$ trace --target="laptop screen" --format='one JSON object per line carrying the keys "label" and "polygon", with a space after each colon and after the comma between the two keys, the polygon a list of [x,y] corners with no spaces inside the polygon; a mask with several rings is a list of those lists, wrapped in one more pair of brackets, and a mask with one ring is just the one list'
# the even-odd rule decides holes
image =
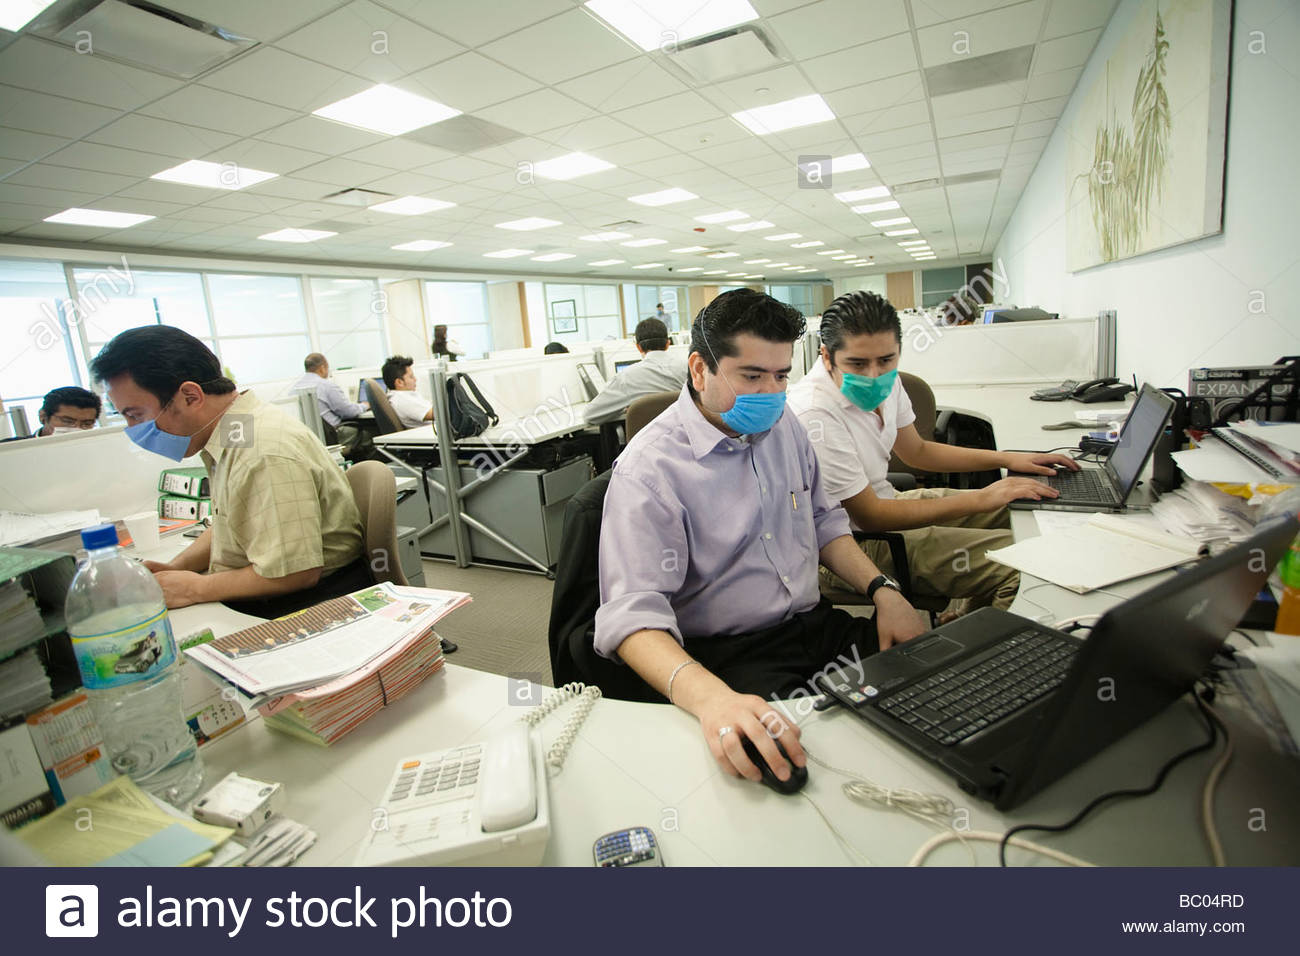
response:
{"label": "laptop screen", "polygon": [[1124,424],[1115,447],[1105,465],[1121,494],[1126,497],[1136,483],[1140,474],[1174,407],[1173,398],[1145,383]]}
{"label": "laptop screen", "polygon": [[638,359],[630,359],[632,360],[616,361],[614,364],[616,374],[636,364],[641,360]]}

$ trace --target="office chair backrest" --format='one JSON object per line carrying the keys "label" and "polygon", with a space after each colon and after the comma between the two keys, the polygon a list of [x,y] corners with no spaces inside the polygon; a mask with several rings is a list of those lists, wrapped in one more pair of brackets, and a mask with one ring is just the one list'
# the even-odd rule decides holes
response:
{"label": "office chair backrest", "polygon": [[680,391],[666,391],[647,395],[636,399],[630,404],[627,412],[625,430],[626,441],[630,442],[637,432],[671,405],[680,395]]}
{"label": "office chair backrest", "polygon": [[396,533],[396,480],[393,472],[385,465],[377,461],[365,461],[356,464],[347,470],[346,475],[361,516],[363,527],[363,543],[371,575],[375,583],[389,582],[403,587],[408,583],[401,566]]}
{"label": "office chair backrest", "polygon": [[[934,440],[937,410],[934,393],[928,384],[920,377],[901,370],[899,376],[905,391],[912,405],[916,418],[914,424],[918,433],[922,439],[927,441]],[[888,472],[895,473],[910,474],[917,477],[925,477],[931,473],[916,470],[907,465],[895,454],[891,454]]]}
{"label": "office chair backrest", "polygon": [[405,428],[387,398],[382,385],[378,380],[368,378],[365,382],[378,434],[388,434],[406,429]]}
{"label": "office chair backrest", "polygon": [[598,686],[606,697],[645,702],[665,702],[663,698],[628,667],[600,656],[594,649],[594,618],[600,603],[599,578],[599,545],[602,510],[612,472],[605,472],[588,482],[569,501],[566,507],[548,630],[548,643],[554,684],[558,687],[573,681]]}

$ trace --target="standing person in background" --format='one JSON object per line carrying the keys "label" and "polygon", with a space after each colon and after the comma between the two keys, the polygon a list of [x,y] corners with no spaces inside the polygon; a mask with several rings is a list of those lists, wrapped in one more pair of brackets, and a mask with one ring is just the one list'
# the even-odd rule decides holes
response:
{"label": "standing person in background", "polygon": [[448,338],[447,331],[448,327],[444,324],[434,325],[434,338],[431,345],[433,357],[446,356],[449,361],[455,361],[458,356],[465,354],[464,349],[454,340]]}
{"label": "standing person in background", "polygon": [[656,304],[656,312],[654,317],[667,326],[671,317],[670,314],[665,311],[663,303],[661,302]]}

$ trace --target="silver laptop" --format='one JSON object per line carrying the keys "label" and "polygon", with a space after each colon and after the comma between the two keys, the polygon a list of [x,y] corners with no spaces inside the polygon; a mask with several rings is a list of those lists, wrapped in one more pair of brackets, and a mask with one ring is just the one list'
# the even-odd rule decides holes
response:
{"label": "silver laptop", "polygon": [[1145,383],[1121,430],[1116,446],[1100,468],[1081,468],[1078,472],[1064,470],[1053,476],[1013,473],[1008,476],[1033,478],[1054,488],[1061,494],[1058,498],[1041,500],[1019,500],[1011,502],[1009,507],[1016,509],[1122,512],[1176,405],[1171,396]]}

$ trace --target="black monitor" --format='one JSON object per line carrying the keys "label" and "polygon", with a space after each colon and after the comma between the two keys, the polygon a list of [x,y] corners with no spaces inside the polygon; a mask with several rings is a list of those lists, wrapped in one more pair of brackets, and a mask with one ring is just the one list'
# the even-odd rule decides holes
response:
{"label": "black monitor", "polygon": [[1021,308],[1017,309],[1003,309],[993,312],[991,322],[995,324],[999,323],[1044,320],[1053,320],[1058,318],[1058,313],[1049,313],[1039,308]]}

